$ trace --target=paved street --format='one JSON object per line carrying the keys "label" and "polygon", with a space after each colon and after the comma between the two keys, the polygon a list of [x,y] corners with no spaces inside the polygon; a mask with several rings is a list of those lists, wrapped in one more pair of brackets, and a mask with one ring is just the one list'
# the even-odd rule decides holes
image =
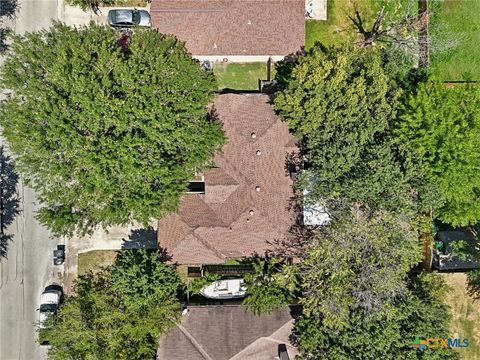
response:
{"label": "paved street", "polygon": [[[40,295],[46,285],[59,276],[55,271],[52,262],[52,251],[56,246],[58,240],[51,238],[49,232],[34,219],[34,215],[37,208],[34,191],[23,186],[21,179],[11,179],[15,177],[11,173],[10,180],[12,202],[5,205],[5,211],[16,207],[17,214],[11,214],[3,238],[2,249],[3,255],[0,259],[0,360],[34,360],[46,358],[46,348],[39,346],[36,342],[36,333],[33,325],[37,319],[37,311]],[[20,7],[16,19],[3,22],[3,27],[8,26],[18,33],[22,33],[48,27],[52,19],[58,19],[59,9],[57,0],[20,0]],[[1,140],[3,146],[5,141]]]}
{"label": "paved street", "polygon": [[37,309],[39,305],[40,294],[52,278],[57,278],[58,274],[53,274],[52,251],[56,246],[57,240],[51,238],[49,232],[34,219],[34,213],[37,208],[34,202],[35,196],[32,190],[25,187],[20,183],[18,187],[19,197],[19,213],[11,224],[6,228],[5,233],[14,235],[12,240],[8,242],[6,257],[0,259],[0,302],[1,306],[0,313],[1,324],[0,335],[0,360],[33,360],[45,358],[46,350],[35,343],[36,335],[33,325],[37,318]]}

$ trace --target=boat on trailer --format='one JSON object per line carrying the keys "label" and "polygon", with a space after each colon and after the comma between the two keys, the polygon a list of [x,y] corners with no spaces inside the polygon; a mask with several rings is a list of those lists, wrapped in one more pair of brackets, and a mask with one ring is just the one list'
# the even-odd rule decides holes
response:
{"label": "boat on trailer", "polygon": [[246,296],[246,287],[243,279],[228,279],[224,280],[218,280],[209,285],[202,288],[200,292],[204,297],[212,299],[231,299],[242,298]]}

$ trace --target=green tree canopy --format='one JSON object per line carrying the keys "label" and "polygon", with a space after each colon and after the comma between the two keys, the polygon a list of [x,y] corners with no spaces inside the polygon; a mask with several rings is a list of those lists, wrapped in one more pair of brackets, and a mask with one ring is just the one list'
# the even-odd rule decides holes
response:
{"label": "green tree canopy", "polygon": [[61,306],[57,315],[48,319],[46,328],[40,331],[41,338],[50,343],[49,358],[55,360],[75,359],[140,360],[153,358],[158,345],[159,336],[167,332],[179,317],[180,305],[176,295],[184,288],[178,272],[161,262],[156,252],[148,252],[144,250],[123,250],[114,265],[102,272],[80,276],[76,284],[76,294],[68,298]]}
{"label": "green tree canopy", "polygon": [[250,260],[254,268],[254,272],[245,276],[245,283],[247,287],[247,298],[243,301],[243,305],[250,311],[256,315],[273,313],[276,310],[286,307],[291,303],[294,298],[294,294],[296,287],[296,277],[294,272],[290,271],[291,267],[283,267],[282,261],[277,258],[265,258],[255,257]]}
{"label": "green tree canopy", "polygon": [[123,224],[134,220],[145,223],[177,208],[180,195],[184,192],[196,169],[202,168],[225,141],[221,125],[209,113],[208,107],[217,86],[213,74],[202,69],[186,50],[183,43],[155,31],[138,29],[129,37],[127,46],[118,44],[120,34],[116,30],[93,24],[87,27],[72,28],[57,22],[48,30],[14,37],[10,53],[6,56],[1,75],[3,88],[10,90],[10,96],[2,104],[0,112],[0,124],[17,160],[17,166],[29,185],[35,189],[45,207],[39,213],[40,220],[58,233],[69,234],[75,229],[85,232],[97,225]]}
{"label": "green tree canopy", "polygon": [[421,251],[417,233],[397,217],[387,214],[377,215],[370,219],[358,212],[355,216],[347,216],[322,229],[316,236],[311,249],[307,251],[306,258],[301,267],[301,276],[302,302],[304,306],[304,313],[308,316],[312,315],[321,318],[325,327],[339,329],[349,324],[350,313],[352,309],[361,309],[364,314],[369,314],[373,316],[384,308],[390,306],[393,300],[405,292],[408,271],[421,261]]}
{"label": "green tree canopy", "polygon": [[399,218],[382,212],[369,219],[358,214],[354,217],[346,217],[325,228],[318,234],[299,269],[301,299],[303,314],[296,324],[294,333],[297,338],[303,359],[404,359],[443,359],[456,358],[450,349],[420,352],[413,349],[411,345],[416,337],[440,337],[448,335],[449,313],[443,302],[443,284],[440,278],[432,274],[409,277],[409,272],[422,259],[417,233]]}
{"label": "green tree canopy", "polygon": [[366,315],[360,308],[350,310],[348,326],[340,329],[333,329],[325,325],[320,318],[313,316],[303,316],[296,322],[294,331],[298,342],[302,360],[344,360],[377,359],[414,360],[421,359],[436,360],[459,359],[459,354],[451,349],[439,349],[435,348],[419,350],[412,346],[417,338],[427,339],[432,338],[449,338],[449,324],[451,317],[449,309],[444,303],[444,293],[446,288],[438,274],[431,273],[418,275],[410,282],[405,293],[393,300],[392,304],[379,313]]}
{"label": "green tree canopy", "polygon": [[400,209],[412,203],[411,179],[417,176],[392,134],[392,128],[402,96],[402,91],[399,84],[407,78],[407,71],[395,63],[395,59],[375,48],[326,48],[317,45],[305,55],[281,66],[281,82],[287,86],[275,98],[275,108],[304,145],[305,158],[312,167],[306,186],[310,188],[310,197],[317,199],[337,199],[366,204],[373,208]]}
{"label": "green tree canopy", "polygon": [[164,305],[174,301],[174,307],[178,306],[176,299],[182,289],[180,285],[181,281],[177,272],[171,267],[167,266],[160,260],[158,252],[149,252],[145,250],[133,250],[131,251],[123,251],[119,253],[114,263],[109,269],[109,274],[108,279],[111,290],[119,295],[125,307],[137,310],[148,309],[156,303],[161,303]]}
{"label": "green tree canopy", "polygon": [[416,94],[411,95],[403,107],[397,133],[400,139],[414,151],[429,177],[429,181],[435,184],[439,190],[436,196],[444,202],[434,213],[435,217],[454,226],[463,226],[477,223],[480,219],[480,178],[478,174],[480,167],[480,87],[471,84],[467,85],[462,84],[450,87],[442,83],[429,82],[420,85]]}

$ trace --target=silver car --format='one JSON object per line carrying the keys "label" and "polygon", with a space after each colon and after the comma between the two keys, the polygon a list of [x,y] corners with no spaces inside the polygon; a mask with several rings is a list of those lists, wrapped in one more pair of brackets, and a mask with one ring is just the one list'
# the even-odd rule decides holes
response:
{"label": "silver car", "polygon": [[151,18],[149,12],[145,10],[129,9],[114,9],[108,11],[108,22],[110,26],[115,27],[119,27],[126,28],[135,26],[150,27],[151,25]]}

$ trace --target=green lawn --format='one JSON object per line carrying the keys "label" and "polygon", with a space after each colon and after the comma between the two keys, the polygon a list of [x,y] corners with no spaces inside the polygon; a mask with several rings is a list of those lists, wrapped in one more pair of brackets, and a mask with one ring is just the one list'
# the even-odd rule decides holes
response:
{"label": "green lawn", "polygon": [[318,41],[327,46],[343,43],[346,41],[353,41],[355,34],[349,28],[351,24],[347,14],[349,14],[352,9],[348,1],[329,0],[327,4],[327,20],[306,20],[306,34],[305,45],[306,49],[310,48]]}
{"label": "green lawn", "polygon": [[86,274],[90,270],[94,272],[99,270],[103,267],[110,265],[113,263],[117,255],[118,251],[114,250],[95,250],[78,254],[78,275]]}
{"label": "green lawn", "polygon": [[[223,89],[227,88],[237,90],[258,90],[258,79],[266,80],[267,76],[267,67],[266,63],[258,62],[253,63],[213,63],[213,70],[216,76],[219,85],[219,89]],[[272,63],[272,72],[271,77],[273,80],[274,74],[274,66]]]}
{"label": "green lawn", "polygon": [[451,308],[453,319],[451,326],[451,337],[468,338],[470,345],[466,348],[458,349],[462,359],[469,360],[480,360],[480,302],[474,301],[472,297],[468,295],[466,288],[466,274],[462,273],[441,274],[450,290],[447,293],[446,302]]}
{"label": "green lawn", "polygon": [[[432,14],[430,33],[432,37],[431,66],[434,76],[440,80],[480,80],[480,1],[476,0],[446,0],[442,2],[435,1],[431,7]],[[455,48],[447,51],[440,51],[452,43],[459,43]]]}
{"label": "green lawn", "polygon": [[[367,19],[367,26],[372,21],[382,5],[385,5],[387,14],[391,13],[392,6],[396,0],[328,0],[327,7],[327,20],[306,20],[306,34],[305,45],[307,49],[311,48],[317,40],[326,46],[339,45],[346,42],[354,42],[357,36],[356,30],[352,28],[352,22],[348,17],[353,15],[356,9],[358,9],[363,18]],[[397,0],[402,2],[407,0]]]}

